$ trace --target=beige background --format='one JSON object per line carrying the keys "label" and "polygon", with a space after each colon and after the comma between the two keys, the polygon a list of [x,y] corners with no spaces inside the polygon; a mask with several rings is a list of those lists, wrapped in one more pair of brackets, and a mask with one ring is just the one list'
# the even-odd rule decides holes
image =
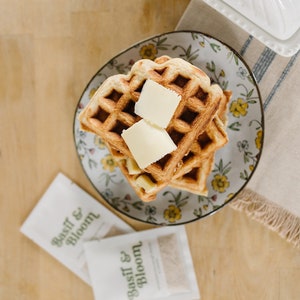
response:
{"label": "beige background", "polygon": [[[0,0],[0,209],[0,299],[7,300],[93,299],[92,289],[84,283],[48,254],[19,233],[20,226],[57,173],[61,171],[95,197],[101,200],[84,174],[76,155],[72,134],[72,124],[75,107],[83,89],[91,77],[109,58],[130,45],[151,35],[174,29],[189,1],[185,0],[68,0],[23,0]],[[186,226],[188,234],[202,299],[248,299],[266,299],[275,300],[298,299],[300,294],[300,252],[274,233],[244,215],[227,207],[214,215]],[[125,219],[137,229],[147,229],[146,225]]]}

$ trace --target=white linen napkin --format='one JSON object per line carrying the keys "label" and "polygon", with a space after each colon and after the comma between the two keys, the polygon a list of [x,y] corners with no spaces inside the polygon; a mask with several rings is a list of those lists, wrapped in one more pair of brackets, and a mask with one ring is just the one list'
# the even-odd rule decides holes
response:
{"label": "white linen napkin", "polygon": [[300,129],[300,67],[299,50],[293,57],[284,57],[277,54],[243,30],[221,14],[200,0],[191,0],[175,30],[194,30],[203,32],[221,40],[235,49],[245,60],[252,70],[256,78],[261,92],[265,116],[265,137],[261,160],[255,173],[245,189],[240,193],[237,199],[229,205],[234,208],[244,211],[255,219],[261,222],[300,248],[300,139],[299,135]]}

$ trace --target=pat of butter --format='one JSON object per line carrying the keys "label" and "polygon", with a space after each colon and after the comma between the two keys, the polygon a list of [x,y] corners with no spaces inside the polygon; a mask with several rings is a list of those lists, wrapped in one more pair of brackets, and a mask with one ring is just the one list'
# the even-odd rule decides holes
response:
{"label": "pat of butter", "polygon": [[175,150],[177,147],[165,129],[153,126],[143,119],[142,119],[122,132],[121,137],[122,136],[129,149],[137,163],[140,168],[143,169],[153,163],[157,161],[167,154]]}
{"label": "pat of butter", "polygon": [[145,83],[141,92],[139,99],[135,105],[135,113],[141,117],[154,124],[160,127],[165,128],[167,127],[182,97],[174,91],[167,88],[159,84],[152,80],[148,79]]}
{"label": "pat of butter", "polygon": [[128,171],[129,174],[132,175],[140,174],[141,173],[141,169],[138,166],[135,160],[132,159],[128,157],[126,160],[126,167]]}
{"label": "pat of butter", "polygon": [[157,186],[147,175],[143,174],[144,175],[140,175],[136,180],[136,184],[141,188],[143,188],[146,193],[152,192],[156,187]]}

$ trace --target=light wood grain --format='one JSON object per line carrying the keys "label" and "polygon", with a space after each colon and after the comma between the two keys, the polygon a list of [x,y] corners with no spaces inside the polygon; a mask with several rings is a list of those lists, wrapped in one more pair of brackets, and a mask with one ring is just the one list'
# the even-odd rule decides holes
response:
{"label": "light wood grain", "polygon": [[[75,107],[83,89],[91,77],[109,58],[136,42],[152,35],[173,30],[189,1],[185,0],[64,0],[23,1],[15,0],[0,0],[0,209],[0,300],[93,299],[92,289],[44,251],[20,234],[19,228],[57,173],[62,171],[97,199],[101,200],[84,174],[76,155],[72,133],[72,124]],[[214,215],[195,223],[186,225],[202,299],[291,300],[300,298],[300,253],[274,233],[242,214],[227,207]],[[122,217],[138,230],[146,229],[150,226]]]}

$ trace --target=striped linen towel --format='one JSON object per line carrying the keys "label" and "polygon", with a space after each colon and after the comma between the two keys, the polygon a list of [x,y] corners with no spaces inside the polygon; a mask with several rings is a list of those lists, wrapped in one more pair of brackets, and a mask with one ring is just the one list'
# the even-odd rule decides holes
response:
{"label": "striped linen towel", "polygon": [[234,208],[245,212],[256,220],[261,222],[296,246],[300,247],[300,123],[300,65],[299,50],[293,57],[284,57],[277,54],[222,15],[200,0],[191,0],[185,12],[177,25],[176,30],[196,30],[210,35],[224,42],[234,48],[244,58],[256,77],[262,98],[265,115],[265,135],[263,153],[258,168],[247,186],[230,205]]}

